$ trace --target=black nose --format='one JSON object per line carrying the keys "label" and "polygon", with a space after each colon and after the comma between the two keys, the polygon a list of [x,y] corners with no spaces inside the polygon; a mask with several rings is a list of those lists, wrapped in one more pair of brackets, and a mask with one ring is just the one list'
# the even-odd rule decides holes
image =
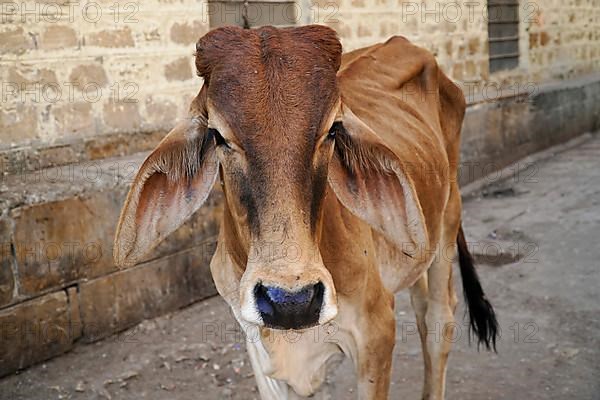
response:
{"label": "black nose", "polygon": [[264,286],[260,283],[255,286],[254,291],[255,298],[258,310],[266,326],[270,328],[279,329],[301,329],[317,325],[323,300],[324,288],[323,284],[320,282],[317,284],[306,286],[297,291],[292,292],[276,287]]}

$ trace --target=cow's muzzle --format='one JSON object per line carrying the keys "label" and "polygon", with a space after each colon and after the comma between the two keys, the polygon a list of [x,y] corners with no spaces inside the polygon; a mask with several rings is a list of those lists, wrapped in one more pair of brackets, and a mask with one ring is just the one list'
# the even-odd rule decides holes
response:
{"label": "cow's muzzle", "polygon": [[321,282],[307,286],[295,291],[290,291],[278,287],[268,286],[264,286],[259,282],[254,289],[254,295],[257,308],[266,327],[277,329],[300,329],[312,327],[318,324],[325,290],[324,286]]}
{"label": "cow's muzzle", "polygon": [[252,263],[248,263],[240,281],[239,291],[240,316],[242,320],[248,323],[274,329],[290,329],[297,330],[325,324],[337,316],[337,298],[334,283],[331,275],[322,262],[317,262],[270,262],[266,262],[260,261]]}

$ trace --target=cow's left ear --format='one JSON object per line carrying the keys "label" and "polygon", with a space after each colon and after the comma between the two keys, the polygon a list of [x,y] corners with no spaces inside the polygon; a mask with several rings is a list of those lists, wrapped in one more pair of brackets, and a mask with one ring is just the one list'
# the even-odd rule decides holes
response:
{"label": "cow's left ear", "polygon": [[[187,119],[176,126],[159,144],[143,163],[134,180],[121,213],[115,237],[113,253],[116,264],[120,266],[127,266],[135,264],[148,252],[185,222],[206,200],[216,179],[218,172],[218,161],[216,156],[214,139],[207,133],[205,119],[201,116]],[[194,111],[194,102],[191,109]]]}
{"label": "cow's left ear", "polygon": [[342,204],[354,214],[365,221],[395,244],[404,252],[410,256],[427,243],[427,235],[423,213],[413,184],[403,164],[389,147],[382,141],[380,137],[348,108],[342,105],[342,129],[337,133],[334,154],[330,163],[328,179],[331,187]]}

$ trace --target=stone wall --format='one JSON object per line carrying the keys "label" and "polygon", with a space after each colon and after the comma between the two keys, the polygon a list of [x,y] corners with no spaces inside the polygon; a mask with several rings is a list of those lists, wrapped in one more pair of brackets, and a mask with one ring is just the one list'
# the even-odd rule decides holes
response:
{"label": "stone wall", "polygon": [[463,1],[445,0],[425,3],[409,1],[391,0],[339,0],[335,3],[336,11],[327,13],[331,8],[332,2],[323,2],[319,15],[321,22],[333,27],[338,31],[345,49],[350,50],[383,41],[393,35],[401,35],[430,50],[437,58],[441,66],[456,79],[484,80],[488,79],[487,56],[487,27],[484,15],[483,3],[466,1],[469,6]]}
{"label": "stone wall", "polygon": [[[201,84],[193,69],[194,42],[209,29],[209,23],[220,25],[233,17],[236,22],[240,19],[239,10],[227,8],[227,0],[209,6],[205,0],[92,1],[82,2],[29,0],[22,2],[2,2],[0,33],[0,156],[7,153],[7,149],[46,148],[57,144],[70,146],[91,137],[105,143],[104,157],[126,153],[115,135],[136,133],[144,142],[144,134],[164,134],[185,112],[190,99]],[[600,7],[597,0],[560,1],[522,1],[519,8],[520,32],[519,68],[489,74],[487,22],[487,1],[445,0],[431,2],[387,0],[299,0],[292,19],[288,21],[289,7],[275,10],[273,16],[262,15],[257,21],[261,23],[304,23],[312,21],[333,26],[339,33],[345,49],[349,50],[385,40],[392,35],[400,34],[431,50],[447,73],[463,84],[470,100],[481,95],[492,98],[535,91],[538,85],[549,81],[575,78],[600,69]],[[86,159],[86,155],[71,155],[63,160],[53,153],[49,165]],[[156,140],[149,140],[142,149],[150,148]],[[131,153],[141,149],[134,144]],[[0,165],[5,170],[12,166]]]}
{"label": "stone wall", "polygon": [[483,96],[490,100],[522,93],[533,94],[541,84],[551,81],[575,78],[600,70],[600,3],[596,0],[564,1],[560,0],[530,1],[521,0],[519,6],[519,67],[490,74],[488,66],[488,34],[487,25],[489,20],[503,17],[488,13],[487,1],[453,0],[441,0],[433,2],[394,0],[320,0],[313,14],[317,17],[319,22],[335,28],[339,33],[346,51],[386,40],[390,35],[402,35],[431,51],[437,58],[443,69],[454,79],[464,85],[469,100],[474,101]]}
{"label": "stone wall", "polygon": [[0,147],[21,146],[31,142],[53,143],[60,139],[79,139],[85,136],[111,135],[116,133],[147,132],[170,129],[176,118],[185,115],[190,98],[200,85],[193,68],[194,42],[208,30],[208,21],[203,12],[204,2],[197,0],[160,0],[128,1],[96,0],[89,2],[60,1],[2,1],[0,33],[0,80],[2,84],[0,115]]}
{"label": "stone wall", "polygon": [[0,217],[0,376],[69,350],[79,341],[90,342],[127,328],[145,318],[150,318],[185,306],[215,293],[209,269],[209,262],[214,252],[221,204],[219,191],[215,191],[201,210],[135,267],[120,269],[113,264],[112,247],[118,216],[130,183],[144,156],[140,155],[69,165],[4,177],[1,183],[0,208],[4,211]]}

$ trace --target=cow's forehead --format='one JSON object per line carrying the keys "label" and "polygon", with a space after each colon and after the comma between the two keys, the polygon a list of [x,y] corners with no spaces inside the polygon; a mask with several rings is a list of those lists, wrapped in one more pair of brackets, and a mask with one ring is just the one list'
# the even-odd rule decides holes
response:
{"label": "cow's forehead", "polygon": [[[208,85],[208,96],[212,103],[226,119],[237,134],[252,137],[267,130],[280,135],[290,130],[309,135],[315,131],[337,98],[336,71],[339,64],[331,53],[331,49],[321,43],[319,35],[307,35],[300,29],[283,30],[272,28],[262,28],[258,30],[243,31],[234,29],[221,37],[212,40],[221,40],[218,46],[209,43],[199,52],[200,62],[199,72],[204,75]],[[326,30],[324,44],[332,41]],[[334,35],[333,40],[339,45]]]}
{"label": "cow's forehead", "polygon": [[266,72],[261,72],[246,77],[230,72],[215,75],[209,84],[208,95],[211,102],[227,120],[231,127],[240,133],[247,132],[257,129],[297,129],[317,128],[333,104],[337,96],[337,91],[335,75],[328,74],[315,75],[301,74],[299,69],[291,69],[281,68]]}

